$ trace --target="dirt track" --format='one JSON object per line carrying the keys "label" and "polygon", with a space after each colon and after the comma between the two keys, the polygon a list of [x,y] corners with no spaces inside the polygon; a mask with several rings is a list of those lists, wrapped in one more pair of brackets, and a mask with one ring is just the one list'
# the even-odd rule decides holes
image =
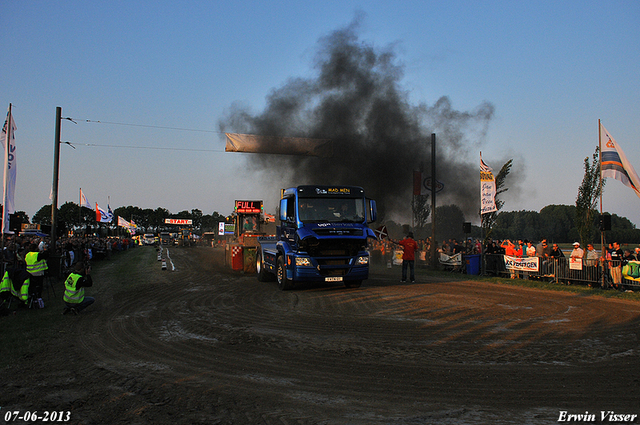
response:
{"label": "dirt track", "polygon": [[454,280],[436,281],[419,274],[417,284],[402,284],[385,269],[376,270],[360,289],[319,285],[281,293],[274,283],[260,283],[254,277],[231,272],[219,266],[222,251],[209,248],[169,248],[175,271],[161,271],[153,249],[148,249],[136,273],[155,282],[117,292],[109,283],[109,264],[95,274],[96,285],[91,291],[98,301],[79,316],[71,317],[62,331],[70,342],[50,347],[42,362],[5,373],[8,391],[0,398],[2,410],[70,410],[72,423],[91,424],[434,424],[556,424],[562,411],[574,414],[594,413],[600,422],[600,410],[640,415],[640,304],[565,293],[527,289],[488,283]]}

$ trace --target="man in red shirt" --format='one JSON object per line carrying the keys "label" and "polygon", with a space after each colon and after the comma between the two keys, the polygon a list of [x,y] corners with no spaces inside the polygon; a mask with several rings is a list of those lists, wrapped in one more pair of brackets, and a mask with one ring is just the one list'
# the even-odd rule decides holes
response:
{"label": "man in red shirt", "polygon": [[415,282],[414,266],[415,264],[415,252],[418,248],[418,244],[413,238],[413,233],[409,232],[407,236],[402,240],[397,243],[402,246],[404,251],[402,257],[403,261],[402,266],[402,278],[401,282],[406,282],[407,276],[407,268],[410,267],[410,278],[412,283]]}

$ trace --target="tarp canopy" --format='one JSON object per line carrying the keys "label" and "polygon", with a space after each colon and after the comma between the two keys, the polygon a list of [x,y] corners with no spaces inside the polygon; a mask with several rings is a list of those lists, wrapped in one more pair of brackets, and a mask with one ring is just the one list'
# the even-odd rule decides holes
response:
{"label": "tarp canopy", "polygon": [[44,237],[48,237],[49,235],[39,231],[23,231],[25,232],[20,232],[19,236],[29,236]]}
{"label": "tarp canopy", "polygon": [[232,152],[260,153],[269,154],[302,155],[324,157],[331,157],[333,153],[332,141],[330,139],[296,138],[253,135],[249,134],[225,133],[226,137],[226,143],[225,152]]}

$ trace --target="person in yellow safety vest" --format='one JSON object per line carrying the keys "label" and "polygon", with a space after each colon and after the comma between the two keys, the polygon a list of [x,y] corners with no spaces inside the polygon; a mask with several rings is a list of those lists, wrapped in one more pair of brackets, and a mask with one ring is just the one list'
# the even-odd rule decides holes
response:
{"label": "person in yellow safety vest", "polygon": [[48,270],[47,260],[49,256],[49,252],[47,251],[40,252],[37,245],[32,243],[29,248],[29,252],[25,256],[26,270],[31,276],[30,292],[34,295],[35,298],[41,298],[43,288],[45,271]]}
{"label": "person in yellow safety vest", "polygon": [[30,275],[23,270],[17,271],[7,270],[4,275],[0,284],[0,298],[5,299],[4,291],[5,292],[9,293],[17,298],[25,304],[27,304],[30,284]]}
{"label": "person in yellow safety vest", "polygon": [[85,267],[84,262],[78,262],[75,266],[74,271],[70,273],[65,282],[64,302],[66,306],[63,312],[63,314],[71,313],[76,314],[82,310],[95,302],[95,299],[84,295],[84,287],[91,287],[93,283],[90,273],[90,267]]}

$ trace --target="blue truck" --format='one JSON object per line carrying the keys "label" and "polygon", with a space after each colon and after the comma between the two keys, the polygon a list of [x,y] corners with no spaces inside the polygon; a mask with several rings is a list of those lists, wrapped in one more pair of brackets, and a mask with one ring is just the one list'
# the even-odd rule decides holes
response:
{"label": "blue truck", "polygon": [[294,288],[297,283],[308,282],[341,282],[347,287],[358,288],[369,275],[369,254],[367,250],[369,238],[376,238],[375,233],[368,227],[368,223],[375,222],[377,213],[375,200],[366,198],[362,187],[346,186],[319,186],[305,185],[282,190],[279,209],[280,225],[276,227],[276,237],[259,237],[256,255],[256,268],[259,281],[276,280],[280,290],[288,290]]}

